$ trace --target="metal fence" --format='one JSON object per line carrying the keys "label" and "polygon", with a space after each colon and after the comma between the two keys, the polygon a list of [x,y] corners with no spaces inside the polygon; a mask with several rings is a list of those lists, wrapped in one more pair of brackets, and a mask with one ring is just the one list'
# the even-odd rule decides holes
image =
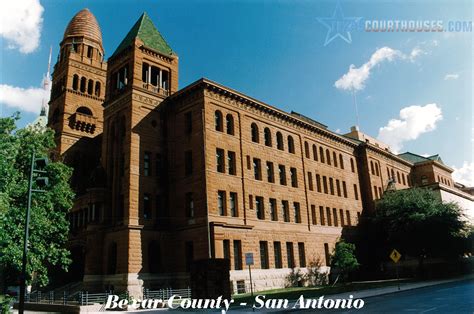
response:
{"label": "metal fence", "polygon": [[[78,291],[73,293],[69,293],[66,291],[59,292],[55,291],[43,292],[39,291],[35,291],[30,293],[26,293],[25,301],[31,303],[57,304],[70,305],[81,305],[104,304],[107,300],[109,295],[113,295],[115,294],[119,295],[120,299],[129,299],[129,295],[128,292],[122,293],[114,293],[113,291],[109,291],[101,293],[90,293],[87,291]],[[189,287],[184,289],[178,289],[166,288],[157,290],[143,289],[143,299],[158,299],[167,300],[174,295],[178,295],[182,298],[191,298],[191,290]]]}
{"label": "metal fence", "polygon": [[177,289],[167,288],[158,290],[154,290],[144,289],[144,299],[155,299],[168,300],[171,296],[175,295],[179,295],[182,298],[191,298],[191,290],[188,286],[188,288],[182,289]]}

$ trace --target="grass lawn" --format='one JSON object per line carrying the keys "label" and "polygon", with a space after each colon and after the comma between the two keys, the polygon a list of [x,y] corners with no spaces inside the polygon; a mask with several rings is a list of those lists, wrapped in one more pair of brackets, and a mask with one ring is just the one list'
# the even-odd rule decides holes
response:
{"label": "grass lawn", "polygon": [[[270,290],[255,292],[254,295],[264,295],[268,298],[276,298],[281,299],[296,300],[302,295],[306,298],[316,298],[323,295],[327,295],[367,289],[384,287],[397,285],[396,281],[383,281],[379,282],[366,282],[354,283],[338,284],[334,286],[304,287],[296,287]],[[253,303],[254,301],[249,292],[244,294],[238,294],[232,296],[235,302],[242,302]],[[413,280],[400,280],[400,282],[409,282]]]}

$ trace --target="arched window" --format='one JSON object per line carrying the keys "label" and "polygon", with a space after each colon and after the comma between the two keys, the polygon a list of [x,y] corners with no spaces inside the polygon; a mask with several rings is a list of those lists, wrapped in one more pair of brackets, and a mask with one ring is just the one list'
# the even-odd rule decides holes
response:
{"label": "arched window", "polygon": [[351,165],[351,171],[354,172],[355,172],[355,168],[354,161],[351,157],[350,161]]}
{"label": "arched window", "polygon": [[88,81],[87,93],[90,95],[94,94],[93,93],[93,88],[94,84],[92,80],[90,78]]}
{"label": "arched window", "polygon": [[222,113],[218,110],[216,111],[215,112],[215,127],[216,131],[218,131],[222,132],[223,130],[223,118]]}
{"label": "arched window", "polygon": [[251,136],[252,142],[259,143],[259,133],[258,126],[254,123],[252,123],[251,126]]}
{"label": "arched window", "polygon": [[91,110],[88,108],[84,106],[79,107],[76,111],[78,113],[80,113],[86,115],[91,116],[93,115]]}
{"label": "arched window", "polygon": [[277,148],[280,150],[284,150],[284,146],[282,134],[279,132],[276,133],[277,141]]}
{"label": "arched window", "polygon": [[83,93],[87,92],[86,91],[86,83],[87,79],[84,77],[81,78],[80,87],[80,91]]}
{"label": "arched window", "polygon": [[269,128],[265,128],[264,131],[264,144],[267,146],[271,147],[272,145],[272,143],[271,132]]}
{"label": "arched window", "polygon": [[288,136],[288,148],[289,152],[294,154],[295,152],[294,140],[293,140],[292,136]]}
{"label": "arched window", "polygon": [[333,152],[333,158],[334,166],[337,167],[338,165],[337,160],[337,156],[335,152]]}
{"label": "arched window", "polygon": [[401,184],[401,179],[400,174],[397,170],[397,182]]}
{"label": "arched window", "polygon": [[227,134],[232,135],[234,135],[234,122],[233,115],[231,114],[227,114],[226,117],[226,130]]}
{"label": "arched window", "polygon": [[395,170],[391,169],[391,176],[392,180],[396,181],[394,180],[396,180],[394,171]]}
{"label": "arched window", "polygon": [[305,156],[306,158],[310,158],[309,146],[308,142],[305,141],[304,145],[305,149]]}
{"label": "arched window", "polygon": [[330,152],[327,148],[326,151],[326,160],[328,165],[331,165],[331,157]]}
{"label": "arched window", "polygon": [[320,156],[320,160],[323,164],[325,161],[324,154],[324,150],[320,145],[319,150]]}
{"label": "arched window", "polygon": [[107,274],[116,274],[117,270],[117,244],[114,242],[112,242],[109,246],[108,254],[107,267]]}
{"label": "arched window", "polygon": [[96,97],[100,97],[101,87],[101,83],[97,81],[95,85],[95,93],[94,93]]}
{"label": "arched window", "polygon": [[344,169],[344,163],[342,154],[339,154],[339,162],[341,169]]}
{"label": "arched window", "polygon": [[313,153],[313,157],[314,161],[318,161],[318,159],[317,148],[315,144],[313,144],[312,147]]}
{"label": "arched window", "polygon": [[73,77],[73,82],[72,86],[73,90],[77,91],[79,86],[79,77],[76,73]]}

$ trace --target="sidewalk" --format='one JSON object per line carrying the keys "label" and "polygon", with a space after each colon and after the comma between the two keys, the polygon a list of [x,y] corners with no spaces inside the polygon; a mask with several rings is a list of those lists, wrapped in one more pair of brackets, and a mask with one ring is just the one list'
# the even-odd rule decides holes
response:
{"label": "sidewalk", "polygon": [[474,274],[464,276],[442,280],[437,280],[417,282],[407,283],[400,283],[400,291],[396,285],[387,287],[376,288],[357,291],[348,292],[336,294],[330,294],[331,298],[344,298],[351,295],[355,298],[365,298],[377,296],[405,291],[426,287],[448,283],[453,282],[467,280],[474,280]]}

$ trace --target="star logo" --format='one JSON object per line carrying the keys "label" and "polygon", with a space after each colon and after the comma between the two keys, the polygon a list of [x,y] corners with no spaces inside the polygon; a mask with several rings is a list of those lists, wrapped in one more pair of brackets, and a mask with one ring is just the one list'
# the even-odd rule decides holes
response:
{"label": "star logo", "polygon": [[350,44],[352,40],[350,31],[356,29],[358,24],[363,17],[345,17],[342,10],[341,6],[338,1],[332,17],[322,18],[317,18],[318,21],[326,27],[328,31],[326,37],[324,45],[325,47],[335,39],[340,38]]}

